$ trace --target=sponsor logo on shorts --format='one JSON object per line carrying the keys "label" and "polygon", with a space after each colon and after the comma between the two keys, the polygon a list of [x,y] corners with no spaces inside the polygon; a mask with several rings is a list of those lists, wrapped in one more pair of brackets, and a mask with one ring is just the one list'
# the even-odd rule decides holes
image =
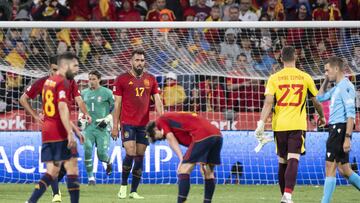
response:
{"label": "sponsor logo on shorts", "polygon": [[126,131],[124,133],[124,138],[129,138],[129,133],[130,132]]}
{"label": "sponsor logo on shorts", "polygon": [[331,153],[329,152],[327,152],[327,157],[330,157]]}

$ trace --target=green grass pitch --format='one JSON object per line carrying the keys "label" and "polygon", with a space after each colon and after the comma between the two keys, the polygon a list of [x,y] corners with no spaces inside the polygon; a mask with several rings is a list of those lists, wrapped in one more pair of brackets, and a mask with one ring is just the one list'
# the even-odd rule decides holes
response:
{"label": "green grass pitch", "polygon": [[[117,193],[120,185],[99,185],[93,186],[81,185],[80,202],[87,203],[117,203],[121,202],[128,203],[163,203],[176,202],[177,194],[177,185],[140,185],[139,189],[139,193],[145,197],[145,200],[139,200],[125,199],[121,200],[117,198]],[[280,203],[280,198],[279,190],[277,185],[217,185],[213,201],[215,203]],[[34,184],[0,184],[0,203],[12,203],[25,202],[30,195],[34,187]],[[293,199],[295,203],[319,203],[322,195],[322,187],[312,186],[296,186]],[[333,203],[351,203],[360,202],[359,192],[353,186],[338,186],[335,191],[333,198]],[[191,185],[190,193],[187,203],[198,203],[203,201],[203,185]],[[60,184],[60,188],[63,194],[62,198],[64,203],[69,203],[69,197],[65,184]],[[48,189],[39,202],[40,203],[47,203],[51,202],[51,188]]]}

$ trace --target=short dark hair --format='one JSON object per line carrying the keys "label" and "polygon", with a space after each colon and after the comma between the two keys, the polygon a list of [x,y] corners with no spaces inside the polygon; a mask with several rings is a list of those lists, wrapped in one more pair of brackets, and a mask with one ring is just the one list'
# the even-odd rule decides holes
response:
{"label": "short dark hair", "polygon": [[57,65],[58,56],[56,55],[51,55],[49,58],[49,65],[53,64]]}
{"label": "short dark hair", "polygon": [[282,50],[281,55],[283,63],[284,62],[290,62],[295,61],[295,48],[291,46],[285,46]]}
{"label": "short dark hair", "polygon": [[324,65],[328,64],[332,67],[339,67],[341,71],[342,69],[343,71],[344,65],[344,64],[343,60],[339,57],[335,56],[333,56],[329,57],[326,61],[325,59]]}
{"label": "short dark hair", "polygon": [[236,59],[237,61],[240,57],[241,56],[247,58],[246,54],[245,53],[241,53],[237,55]]}
{"label": "short dark hair", "polygon": [[89,75],[94,75],[99,79],[101,79],[101,74],[96,70],[92,70],[94,71],[91,71],[90,70]]}
{"label": "short dark hair", "polygon": [[152,143],[156,141],[155,139],[155,135],[156,133],[154,129],[156,126],[156,125],[155,121],[150,121],[146,126],[145,130],[147,135],[148,135],[149,139],[150,142]]}
{"label": "short dark hair", "polygon": [[215,5],[210,8],[214,9],[221,9],[219,5]]}
{"label": "short dark hair", "polygon": [[65,52],[59,55],[58,54],[57,62],[58,66],[62,60],[69,60],[78,59],[78,58],[74,52],[69,51],[65,51]]}
{"label": "short dark hair", "polygon": [[137,49],[133,50],[131,54],[131,58],[136,54],[140,55],[144,55],[145,57],[145,51],[142,49]]}
{"label": "short dark hair", "polygon": [[232,9],[237,9],[239,11],[240,10],[239,5],[238,7],[235,3],[234,5],[231,5],[229,9],[229,11]]}

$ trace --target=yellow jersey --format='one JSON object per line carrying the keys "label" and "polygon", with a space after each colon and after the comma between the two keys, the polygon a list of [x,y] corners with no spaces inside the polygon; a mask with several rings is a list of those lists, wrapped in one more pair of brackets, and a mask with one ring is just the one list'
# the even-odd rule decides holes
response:
{"label": "yellow jersey", "polygon": [[286,67],[270,76],[266,88],[265,95],[274,95],[275,99],[275,107],[272,120],[272,125],[273,131],[307,130],[307,126],[306,99],[308,92],[311,98],[317,95],[318,91],[313,80],[310,75],[294,67]]}

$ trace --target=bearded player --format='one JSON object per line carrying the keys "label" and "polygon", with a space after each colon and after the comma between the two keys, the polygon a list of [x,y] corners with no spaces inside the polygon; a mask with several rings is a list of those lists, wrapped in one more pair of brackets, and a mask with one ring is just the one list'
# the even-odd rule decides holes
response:
{"label": "bearded player", "polygon": [[[20,103],[29,114],[39,123],[43,125],[44,116],[42,113],[38,114],[36,112],[31,106],[28,99],[35,99],[39,94],[40,96],[44,85],[45,81],[50,77],[56,74],[58,69],[57,62],[57,55],[52,55],[49,60],[49,75],[41,78],[36,81],[26,89],[25,93],[20,97]],[[88,113],[86,109],[85,103],[83,101],[81,97],[75,80],[70,80],[70,99],[71,101],[75,100],[79,107],[82,112],[84,112],[86,118],[92,120]],[[59,189],[58,182],[62,180],[66,173],[65,169],[62,165],[59,175],[58,179],[55,179],[51,184],[53,198],[52,202],[61,202],[61,193]],[[74,132],[78,135],[82,143],[84,139],[79,129],[72,124]]]}
{"label": "bearded player", "polygon": [[71,52],[66,52],[58,57],[58,69],[55,75],[48,78],[43,85],[42,95],[42,99],[44,115],[44,121],[42,127],[42,142],[41,161],[45,162],[47,171],[41,178],[28,201],[30,203],[37,202],[52,182],[57,179],[62,164],[63,162],[67,175],[67,185],[70,196],[71,203],[78,203],[79,199],[80,187],[78,177],[78,169],[77,156],[73,155],[77,153],[76,144],[70,118],[70,94],[71,96],[70,82],[78,71],[79,67],[78,61],[75,54]]}
{"label": "bearded player", "polygon": [[[220,155],[223,139],[220,130],[214,126],[204,118],[195,113],[179,112],[174,112],[170,113],[166,113],[158,118],[156,121],[149,122],[146,128],[147,133],[152,141],[161,140],[166,139],[173,150],[181,161],[178,167],[178,195],[177,202],[182,203],[186,201],[190,188],[190,175],[196,163],[200,163],[200,168],[205,180],[204,203],[210,203],[212,200],[213,194],[215,190],[215,180],[214,171],[215,165],[220,165]],[[188,147],[184,157],[181,150],[179,144]]]}
{"label": "bearded player", "polygon": [[136,199],[145,199],[136,192],[141,179],[142,174],[144,153],[149,143],[145,131],[145,127],[149,120],[149,110],[151,98],[152,96],[154,100],[157,113],[163,114],[163,106],[159,94],[158,86],[155,77],[145,71],[145,52],[141,49],[132,51],[130,63],[132,67],[129,71],[117,77],[113,89],[113,93],[115,97],[113,123],[113,127],[111,135],[115,141],[119,135],[119,123],[122,130],[121,136],[122,142],[126,152],[126,155],[123,161],[122,172],[122,180],[120,190],[118,194],[119,199],[123,199],[127,197],[127,189],[128,179],[131,169],[132,171],[132,183],[129,197]]}

